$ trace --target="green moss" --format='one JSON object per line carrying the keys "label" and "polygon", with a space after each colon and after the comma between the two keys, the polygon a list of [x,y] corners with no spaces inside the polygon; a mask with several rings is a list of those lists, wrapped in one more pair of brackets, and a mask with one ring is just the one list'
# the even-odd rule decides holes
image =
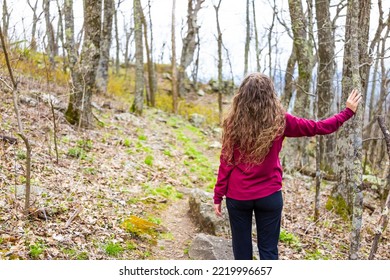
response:
{"label": "green moss", "polygon": [[328,260],[330,259],[329,256],[328,256],[320,251],[319,249],[316,249],[310,252],[307,252],[304,258],[306,260]]}
{"label": "green moss", "polygon": [[144,161],[145,163],[146,164],[150,166],[154,165],[153,164],[154,159],[152,155],[147,155]]}
{"label": "green moss", "polygon": [[336,197],[330,196],[328,198],[325,208],[329,211],[335,211],[335,213],[336,213],[346,221],[349,221],[349,212],[347,203],[341,195],[337,195]]}
{"label": "green moss", "polygon": [[157,238],[158,234],[158,225],[154,223],[133,215],[131,215],[128,219],[124,220],[124,221],[121,225],[121,227],[127,231],[127,232],[132,234],[137,237],[143,237],[148,236],[152,238],[154,240]]}
{"label": "green moss", "polygon": [[111,241],[105,245],[105,251],[107,255],[112,256],[117,256],[123,252],[123,250],[122,246],[118,243],[114,243]]}

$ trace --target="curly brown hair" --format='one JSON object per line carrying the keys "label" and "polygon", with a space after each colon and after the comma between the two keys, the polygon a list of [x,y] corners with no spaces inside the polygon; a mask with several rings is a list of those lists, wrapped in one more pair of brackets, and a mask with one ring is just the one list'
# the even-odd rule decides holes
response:
{"label": "curly brown hair", "polygon": [[[229,164],[234,164],[245,163],[251,165],[260,164],[264,159],[268,153],[273,142],[277,137],[283,134],[285,126],[285,111],[276,94],[272,80],[266,75],[259,73],[252,73],[245,77],[233,99],[230,109],[223,123],[223,136],[222,140],[223,144],[222,155],[223,159]],[[239,159],[234,159],[233,155],[235,147],[239,149],[241,155]]]}

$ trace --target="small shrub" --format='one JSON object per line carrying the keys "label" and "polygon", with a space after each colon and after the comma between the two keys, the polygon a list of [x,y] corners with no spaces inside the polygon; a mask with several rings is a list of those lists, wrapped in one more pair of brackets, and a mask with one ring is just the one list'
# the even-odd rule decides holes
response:
{"label": "small shrub", "polygon": [[44,252],[45,248],[44,243],[40,242],[38,242],[34,244],[29,246],[29,252],[30,256],[34,259],[36,259]]}

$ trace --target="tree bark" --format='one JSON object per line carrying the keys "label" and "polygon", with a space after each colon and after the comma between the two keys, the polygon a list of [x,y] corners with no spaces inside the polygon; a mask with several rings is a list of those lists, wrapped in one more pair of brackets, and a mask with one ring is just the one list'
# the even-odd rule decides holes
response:
{"label": "tree bark", "polygon": [[143,23],[144,33],[144,37],[146,52],[147,61],[148,75],[148,94],[149,98],[148,99],[150,104],[147,104],[153,107],[155,107],[155,90],[156,92],[155,83],[155,75],[154,71],[153,58],[151,53],[151,49],[149,45],[148,32],[147,33],[148,28],[147,24],[146,19],[142,10],[141,8],[142,25]]}
{"label": "tree bark", "polygon": [[175,18],[176,0],[173,0],[172,5],[172,12],[171,33],[172,53],[171,69],[172,71],[172,89],[173,113],[176,114],[178,113],[178,88],[177,77],[176,54],[176,45],[175,30],[175,26],[176,22]]}
{"label": "tree bark", "polygon": [[[363,126],[364,104],[361,104],[361,107],[357,111],[353,119],[345,124],[345,132],[344,137],[340,139],[343,144],[345,144],[339,152],[343,157],[343,164],[340,165],[344,170],[345,175],[340,185],[344,185],[350,193],[350,198],[349,202],[352,207],[352,219],[351,242],[349,256],[350,259],[359,259],[360,238],[360,234],[362,223],[363,203],[362,182],[362,134]],[[359,24],[361,16],[359,7],[362,3],[358,0],[348,0],[345,39],[345,50],[343,62],[343,78],[342,80],[343,104],[354,87],[362,93],[362,85],[360,69],[359,70],[360,63],[359,58],[362,57],[359,52],[363,51],[359,46],[359,32],[360,28]]]}
{"label": "tree bark", "polygon": [[141,5],[140,0],[133,0],[134,18],[134,23],[135,27],[134,31],[135,35],[135,48],[136,68],[135,93],[134,102],[132,106],[132,111],[136,113],[137,115],[141,115],[143,110],[144,94],[144,79],[143,56],[142,23],[142,9]]}
{"label": "tree bark", "polygon": [[222,64],[223,66],[222,59],[222,44],[223,46],[222,38],[222,34],[219,21],[219,10],[221,3],[222,0],[219,0],[218,5],[214,6],[216,14],[217,32],[218,55],[218,98],[219,118],[219,122],[221,126],[223,122],[223,116],[222,97]]}
{"label": "tree bark", "polygon": [[255,2],[256,1],[252,0],[253,23],[254,29],[255,43],[256,61],[256,71],[259,72],[261,71],[260,62],[260,54],[261,52],[259,46],[258,32],[257,28],[256,19],[256,15]]}
{"label": "tree bark", "polygon": [[249,0],[247,0],[246,3],[246,31],[244,55],[244,76],[246,76],[248,72],[248,59],[249,55],[250,39],[250,28],[249,9]]}
{"label": "tree bark", "polygon": [[[65,114],[67,120],[72,124],[76,124],[80,127],[88,128],[92,126],[93,122],[92,108],[91,104],[93,95],[96,94],[96,70],[99,62],[100,54],[101,28],[101,24],[102,4],[101,0],[84,0],[84,29],[85,33],[80,59],[74,65],[74,72],[72,76],[73,87],[73,91],[71,94],[67,110]],[[71,63],[74,63],[73,59],[75,59],[73,54]],[[69,30],[69,25],[65,28]],[[66,0],[70,2],[72,0]]]}
{"label": "tree bark", "polygon": [[31,50],[36,51],[37,47],[37,44],[35,36],[36,36],[37,24],[40,16],[37,15],[37,10],[38,0],[36,0],[34,6],[31,5],[30,0],[27,1],[27,2],[30,7],[31,8],[33,13],[33,17],[31,29],[31,39],[30,46]]}
{"label": "tree bark", "polygon": [[[388,214],[390,207],[390,166],[387,171],[387,176],[386,185],[384,189],[386,194],[387,199],[386,199],[379,222],[378,221],[378,226],[375,233],[374,238],[369,257],[370,260],[374,259],[374,257],[377,251],[380,239],[388,224]],[[378,121],[380,128],[385,138],[387,150],[388,159],[390,159],[390,134],[389,130],[385,126],[385,120],[383,116],[379,116]]]}
{"label": "tree bark", "polygon": [[[328,117],[330,114],[330,110],[333,99],[333,95],[334,89],[333,89],[334,65],[334,56],[335,40],[334,40],[332,23],[330,19],[330,0],[316,0],[315,4],[317,21],[318,37],[318,57],[319,61],[317,79],[317,83],[318,119],[322,119]],[[319,136],[319,151],[320,161],[322,166],[329,166],[333,160],[332,158],[325,156],[329,154],[326,148],[326,137]]]}
{"label": "tree bark", "polygon": [[97,70],[97,74],[96,81],[98,92],[103,93],[103,94],[107,93],[108,75],[109,62],[110,58],[110,53],[112,33],[113,17],[115,10],[115,0],[104,0],[104,9],[103,26],[101,34],[100,53],[100,58]]}
{"label": "tree bark", "polygon": [[200,26],[199,26],[197,21],[198,17],[198,13],[201,8],[201,6],[205,0],[187,0],[188,4],[187,13],[187,30],[186,35],[183,40],[183,46],[181,52],[180,63],[178,69],[178,81],[179,95],[181,96],[185,94],[184,80],[186,75],[185,76],[185,72],[188,67],[193,61],[196,46],[199,44],[198,36]]}
{"label": "tree bark", "polygon": [[7,0],[3,0],[2,13],[2,23],[3,27],[2,29],[4,40],[6,43],[8,39],[8,34],[9,24],[10,14],[8,10]]}
{"label": "tree bark", "polygon": [[50,15],[50,0],[43,0],[43,8],[45,20],[46,27],[46,31],[47,43],[48,43],[47,47],[47,51],[49,58],[50,64],[52,68],[55,66],[55,62],[54,58],[58,53],[58,48],[56,45],[54,30],[54,29],[51,22]]}
{"label": "tree bark", "polygon": [[294,74],[295,66],[297,61],[296,54],[296,48],[294,42],[293,44],[291,53],[287,62],[285,75],[284,78],[284,87],[282,99],[282,103],[286,110],[289,108],[294,89]]}

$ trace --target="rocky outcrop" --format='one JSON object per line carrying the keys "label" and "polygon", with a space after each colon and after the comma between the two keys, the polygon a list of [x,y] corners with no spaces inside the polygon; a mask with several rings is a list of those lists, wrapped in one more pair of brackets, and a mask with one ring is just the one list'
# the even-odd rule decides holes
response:
{"label": "rocky outcrop", "polygon": [[229,235],[230,227],[228,219],[227,212],[223,218],[217,217],[214,212],[212,194],[206,192],[199,189],[195,189],[190,193],[189,202],[189,212],[191,217],[194,222],[198,227],[201,232],[207,233],[213,235],[224,236]]}

